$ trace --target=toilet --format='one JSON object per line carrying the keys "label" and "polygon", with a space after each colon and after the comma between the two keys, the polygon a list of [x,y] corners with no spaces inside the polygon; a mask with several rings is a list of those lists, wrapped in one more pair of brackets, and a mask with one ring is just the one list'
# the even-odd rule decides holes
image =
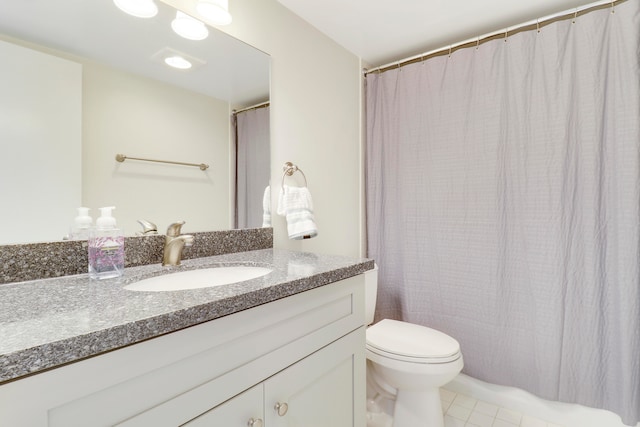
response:
{"label": "toilet", "polygon": [[377,267],[365,273],[365,289],[367,324],[366,339],[367,374],[368,383],[372,384],[378,394],[395,400],[393,408],[394,415],[393,427],[444,427],[444,423],[439,388],[454,379],[463,369],[463,360],[459,344],[455,339],[439,331],[423,326],[385,318],[372,326],[377,294],[377,282],[378,272]]}

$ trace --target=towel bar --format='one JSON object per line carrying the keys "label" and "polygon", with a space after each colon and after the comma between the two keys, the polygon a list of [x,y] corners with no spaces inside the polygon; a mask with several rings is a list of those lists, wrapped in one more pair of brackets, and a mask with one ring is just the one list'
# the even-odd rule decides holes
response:
{"label": "towel bar", "polygon": [[302,175],[304,179],[305,187],[308,186],[306,177],[304,173],[298,166],[293,164],[290,162],[286,162],[283,166],[283,172],[282,183],[281,185],[283,189],[284,187],[284,181],[286,176],[291,176],[296,172],[300,172]]}
{"label": "towel bar", "polygon": [[151,162],[180,165],[189,166],[194,166],[199,168],[204,171],[209,168],[209,165],[203,163],[201,164],[189,163],[173,161],[158,160],[143,158],[132,157],[121,154],[117,154],[115,159],[119,162],[123,162],[127,159]]}

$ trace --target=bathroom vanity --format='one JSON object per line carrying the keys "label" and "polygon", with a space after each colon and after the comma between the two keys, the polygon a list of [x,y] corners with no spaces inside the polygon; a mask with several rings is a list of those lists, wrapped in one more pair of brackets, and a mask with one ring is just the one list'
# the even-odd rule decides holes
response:
{"label": "bathroom vanity", "polygon": [[211,288],[164,292],[136,292],[123,289],[126,285],[151,276],[173,273],[156,265],[129,268],[121,281],[91,281],[84,275],[0,285],[0,425],[21,426],[228,426],[365,426],[365,382],[364,271],[374,268],[372,261],[268,249],[185,261],[176,271],[232,265],[268,266],[274,270],[265,276],[243,282]]}

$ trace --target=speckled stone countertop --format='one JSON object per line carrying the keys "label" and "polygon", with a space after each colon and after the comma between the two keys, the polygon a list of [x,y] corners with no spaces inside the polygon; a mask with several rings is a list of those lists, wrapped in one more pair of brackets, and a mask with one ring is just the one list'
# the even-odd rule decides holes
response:
{"label": "speckled stone countertop", "polygon": [[[90,280],[87,274],[9,284],[0,286],[0,384],[42,371],[221,317],[356,275],[373,268],[372,260],[269,249],[263,249],[182,261],[182,266],[169,268],[156,264],[127,268],[122,279]],[[140,292],[123,289],[126,285],[145,278],[177,271],[236,264],[263,266],[274,269],[271,273],[259,278],[224,286],[167,292]]]}

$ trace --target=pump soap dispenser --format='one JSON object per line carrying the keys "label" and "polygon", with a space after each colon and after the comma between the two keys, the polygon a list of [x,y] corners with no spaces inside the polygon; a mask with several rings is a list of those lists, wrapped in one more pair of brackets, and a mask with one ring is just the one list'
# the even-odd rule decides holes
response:
{"label": "pump soap dispenser", "polygon": [[89,271],[90,278],[95,279],[104,279],[122,276],[124,269],[124,235],[121,229],[116,228],[116,221],[111,212],[116,207],[105,207],[100,208],[101,216],[97,219],[95,228],[91,231],[88,245]]}
{"label": "pump soap dispenser", "polygon": [[73,227],[71,229],[70,238],[73,240],[88,240],[89,236],[89,231],[92,226],[93,221],[89,213],[89,208],[85,207],[78,207],[78,214],[75,218]]}

